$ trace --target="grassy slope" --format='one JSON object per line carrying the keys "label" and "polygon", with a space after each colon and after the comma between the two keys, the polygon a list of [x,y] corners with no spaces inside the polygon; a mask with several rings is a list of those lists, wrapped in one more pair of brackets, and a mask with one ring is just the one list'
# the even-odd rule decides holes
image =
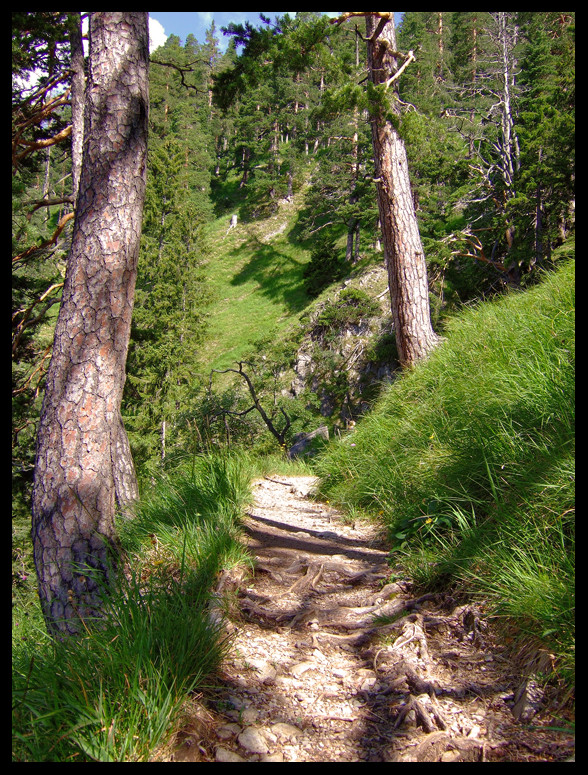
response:
{"label": "grassy slope", "polygon": [[277,214],[267,218],[239,222],[237,227],[228,231],[230,214],[218,218],[208,225],[205,233],[208,249],[208,260],[204,270],[213,300],[209,310],[209,327],[205,341],[200,351],[203,374],[213,368],[219,369],[230,367],[245,354],[255,340],[270,331],[275,331],[277,337],[295,324],[300,314],[309,303],[309,299],[303,289],[302,273],[310,254],[289,237],[294,226],[299,204],[297,195],[292,203],[282,203]]}
{"label": "grassy slope", "polygon": [[322,495],[348,508],[361,508],[373,513],[387,522],[392,544],[411,576],[424,585],[450,588],[492,600],[495,612],[556,655],[568,679],[573,671],[574,645],[574,262],[562,266],[536,287],[469,310],[449,322],[446,341],[419,367],[392,385],[354,434],[331,446],[319,462]]}
{"label": "grassy slope", "polygon": [[85,636],[53,643],[47,634],[36,595],[23,588],[13,598],[13,730],[12,761],[148,761],[169,736],[190,691],[205,685],[216,671],[229,645],[211,610],[211,599],[219,570],[249,561],[238,538],[240,518],[249,500],[250,469],[239,457],[200,456],[161,480],[138,504],[136,519],[118,525],[128,567],[113,590],[108,591],[107,617],[99,628],[88,627]]}

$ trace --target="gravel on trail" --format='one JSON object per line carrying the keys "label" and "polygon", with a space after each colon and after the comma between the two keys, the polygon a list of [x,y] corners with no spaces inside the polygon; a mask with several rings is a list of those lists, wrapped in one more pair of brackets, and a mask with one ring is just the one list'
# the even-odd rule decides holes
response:
{"label": "gravel on trail", "polygon": [[167,761],[353,762],[362,761],[565,761],[574,755],[573,734],[550,729],[558,715],[557,700],[548,695],[536,677],[544,671],[551,655],[539,652],[525,665],[515,664],[484,614],[483,604],[460,604],[446,595],[416,593],[407,582],[394,579],[383,537],[373,524],[360,520],[351,523],[329,505],[311,500],[313,477],[271,476],[253,482],[254,503],[246,520],[247,543],[256,563],[253,575],[225,575],[219,583],[231,646],[215,688],[194,698],[181,731],[177,735]]}

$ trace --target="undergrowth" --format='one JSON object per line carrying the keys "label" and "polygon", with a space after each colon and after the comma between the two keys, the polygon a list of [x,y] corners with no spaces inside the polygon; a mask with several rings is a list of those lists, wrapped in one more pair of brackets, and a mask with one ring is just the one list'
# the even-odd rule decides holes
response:
{"label": "undergrowth", "polygon": [[232,565],[249,561],[239,539],[239,520],[249,498],[249,471],[236,456],[196,456],[158,479],[137,505],[135,519],[120,522],[119,530],[125,561],[116,588],[105,596],[105,617],[100,627],[87,627],[85,635],[54,642],[47,634],[37,601],[21,593],[13,612],[13,761],[147,761],[157,758],[157,752],[174,730],[174,723],[190,693],[210,684],[229,644],[211,602],[218,572]]}

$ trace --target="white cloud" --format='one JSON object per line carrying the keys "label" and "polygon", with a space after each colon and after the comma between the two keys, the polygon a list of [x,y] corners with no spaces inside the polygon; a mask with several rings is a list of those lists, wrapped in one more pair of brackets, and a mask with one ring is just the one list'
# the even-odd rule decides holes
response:
{"label": "white cloud", "polygon": [[[149,18],[149,51],[151,53],[157,48],[163,45],[167,39],[167,36],[163,27],[160,22],[150,17]],[[88,17],[86,16],[82,22],[82,31],[83,35],[87,35],[89,26]],[[85,38],[83,42],[84,46],[84,53],[86,57],[88,54],[88,42]]]}
{"label": "white cloud", "polygon": [[164,44],[168,37],[165,32],[164,28],[159,21],[149,17],[149,34],[150,44],[149,48],[151,53],[156,49]]}
{"label": "white cloud", "polygon": [[200,20],[202,24],[208,28],[211,24],[213,20],[213,12],[195,12],[195,14]]}

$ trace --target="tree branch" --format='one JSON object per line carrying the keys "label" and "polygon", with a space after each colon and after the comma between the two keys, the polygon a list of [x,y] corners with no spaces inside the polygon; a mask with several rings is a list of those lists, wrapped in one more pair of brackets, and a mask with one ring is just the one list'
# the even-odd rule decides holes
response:
{"label": "tree branch", "polygon": [[250,412],[255,408],[259,413],[268,429],[276,439],[282,449],[285,445],[285,440],[286,434],[291,424],[290,419],[282,407],[279,407],[286,421],[284,428],[280,431],[275,427],[271,419],[266,413],[262,406],[249,376],[243,369],[244,362],[237,362],[239,370],[230,368],[223,370],[213,369],[210,374],[209,383],[209,390],[211,389],[213,373],[226,373],[230,372],[235,373],[243,377],[247,384],[249,392],[255,405],[242,412],[232,412],[228,410],[224,410],[220,414],[231,414],[241,416]]}
{"label": "tree branch", "polygon": [[404,71],[412,61],[415,61],[415,57],[413,52],[411,49],[408,53],[407,59],[404,63],[392,77],[386,81],[386,89],[396,80],[397,80]]}
{"label": "tree branch", "polygon": [[20,260],[27,258],[34,254],[34,253],[43,249],[56,242],[63,229],[70,220],[74,218],[74,212],[65,215],[59,222],[56,229],[51,238],[50,238],[39,245],[34,245],[12,259],[13,264]]}
{"label": "tree branch", "polygon": [[169,62],[162,62],[157,60],[151,59],[150,62],[158,65],[168,67],[174,69],[180,73],[182,85],[187,88],[193,89],[199,93],[203,93],[203,90],[193,85],[187,84],[185,81],[185,74],[193,72],[191,69],[192,65],[203,62],[205,60],[196,60],[186,65],[182,66]]}
{"label": "tree branch", "polygon": [[30,200],[22,204],[29,205],[34,205],[33,209],[26,215],[28,221],[34,212],[38,209],[42,207],[47,207],[65,203],[69,204],[73,204],[73,196],[67,196],[59,198],[51,199],[34,200]]}
{"label": "tree branch", "polygon": [[53,290],[63,287],[63,283],[58,283],[53,285],[48,289],[25,310],[18,310],[13,316],[13,321],[17,314],[22,314],[22,318],[16,326],[16,330],[13,337],[12,352],[14,354],[18,346],[25,329],[35,324],[41,320],[49,309],[55,304],[60,302],[60,298],[50,300],[34,318],[30,317],[36,305],[43,301]]}

